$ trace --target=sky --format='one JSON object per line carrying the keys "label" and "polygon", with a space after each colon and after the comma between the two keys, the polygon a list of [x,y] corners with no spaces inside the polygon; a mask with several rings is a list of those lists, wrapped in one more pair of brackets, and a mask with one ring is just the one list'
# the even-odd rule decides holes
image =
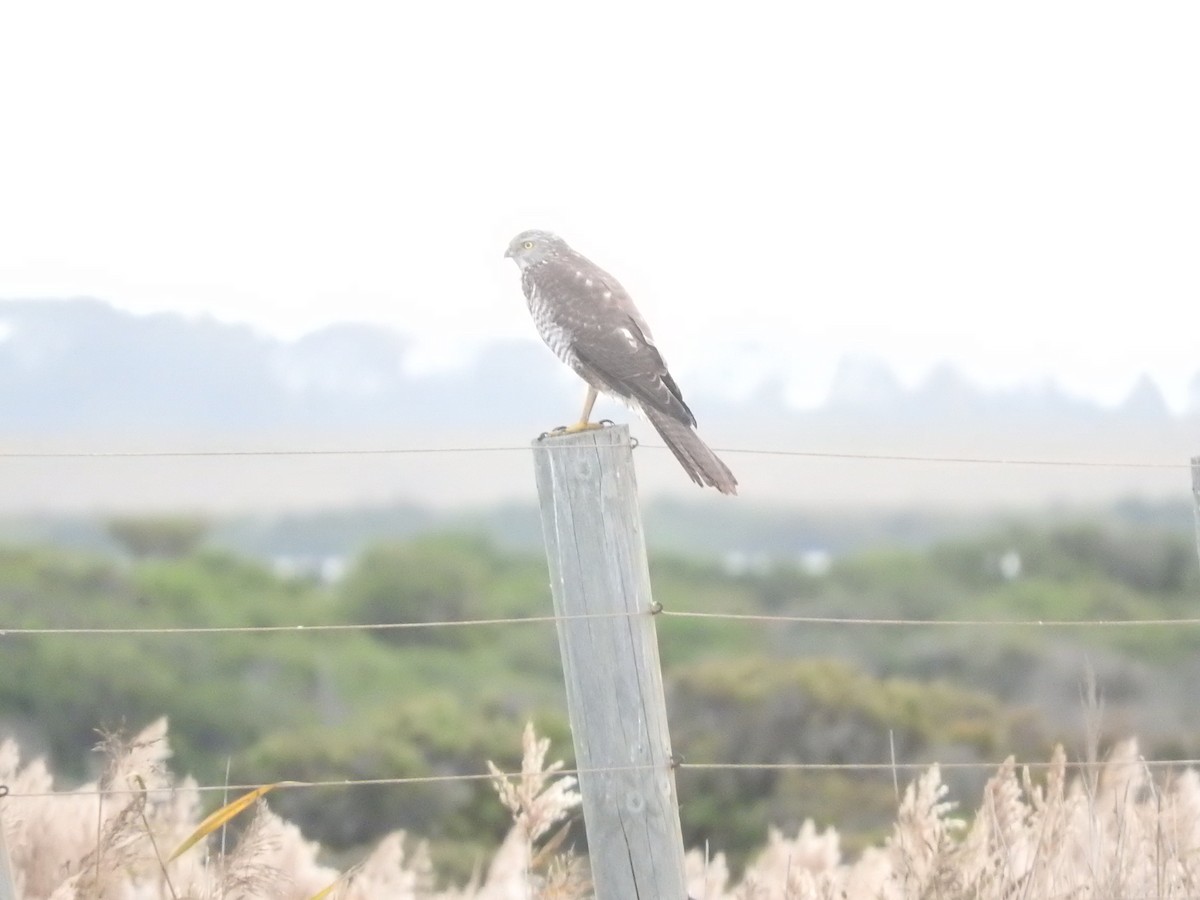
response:
{"label": "sky", "polygon": [[0,12],[0,298],[99,297],[127,310],[213,316],[290,337],[342,320],[382,323],[412,335],[417,368],[457,365],[493,337],[534,337],[514,265],[501,257],[511,236],[529,227],[553,229],[618,278],[635,298],[681,382],[746,389],[765,374],[782,373],[797,404],[819,402],[842,358],[881,358],[911,386],[942,362],[993,388],[1045,382],[1111,404],[1145,371],[1179,410],[1200,367],[1197,315],[1200,274],[1200,4],[1079,2],[605,3],[117,2],[5,4]]}

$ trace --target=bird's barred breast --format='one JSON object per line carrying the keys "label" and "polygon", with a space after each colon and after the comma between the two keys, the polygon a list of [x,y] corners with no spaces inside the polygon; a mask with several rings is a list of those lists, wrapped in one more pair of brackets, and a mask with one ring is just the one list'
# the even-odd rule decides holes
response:
{"label": "bird's barred breast", "polygon": [[531,283],[527,292],[528,306],[536,327],[543,340],[559,359],[573,368],[577,368],[577,361],[571,347],[572,343],[571,336],[556,314],[555,306],[536,285]]}

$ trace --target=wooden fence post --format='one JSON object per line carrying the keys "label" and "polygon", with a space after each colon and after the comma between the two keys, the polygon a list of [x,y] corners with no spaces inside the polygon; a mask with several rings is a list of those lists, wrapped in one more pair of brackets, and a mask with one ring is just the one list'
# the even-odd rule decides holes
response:
{"label": "wooden fence post", "polygon": [[628,426],[549,437],[532,444],[555,612],[561,618],[557,624],[577,764],[596,900],[686,900],[684,856],[646,557]]}
{"label": "wooden fence post", "polygon": [[1191,457],[1191,462],[1192,482],[1197,551],[1200,556],[1200,456]]}
{"label": "wooden fence post", "polygon": [[[5,836],[2,803],[0,803],[0,900],[17,900],[15,882]],[[0,799],[8,793],[8,786],[0,785]]]}

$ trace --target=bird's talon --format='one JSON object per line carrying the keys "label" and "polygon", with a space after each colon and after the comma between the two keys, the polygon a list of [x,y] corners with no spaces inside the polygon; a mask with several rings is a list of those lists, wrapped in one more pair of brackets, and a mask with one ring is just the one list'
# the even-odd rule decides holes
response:
{"label": "bird's talon", "polygon": [[604,427],[602,424],[594,422],[578,422],[570,425],[556,427],[545,433],[548,436],[561,436],[600,429]]}

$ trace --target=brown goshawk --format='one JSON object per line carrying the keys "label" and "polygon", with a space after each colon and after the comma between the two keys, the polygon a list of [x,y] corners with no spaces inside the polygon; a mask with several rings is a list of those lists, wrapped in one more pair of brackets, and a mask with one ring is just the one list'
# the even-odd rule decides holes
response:
{"label": "brown goshawk", "polygon": [[515,261],[521,271],[522,286],[533,320],[548,347],[589,385],[580,421],[557,431],[571,433],[601,426],[588,420],[599,391],[613,395],[640,412],[648,419],[695,483],[714,487],[724,494],[736,494],[737,481],[729,469],[695,433],[696,421],[655,345],[650,330],[625,290],[613,277],[574,250],[561,238],[546,231],[528,230],[514,237],[505,255]]}

